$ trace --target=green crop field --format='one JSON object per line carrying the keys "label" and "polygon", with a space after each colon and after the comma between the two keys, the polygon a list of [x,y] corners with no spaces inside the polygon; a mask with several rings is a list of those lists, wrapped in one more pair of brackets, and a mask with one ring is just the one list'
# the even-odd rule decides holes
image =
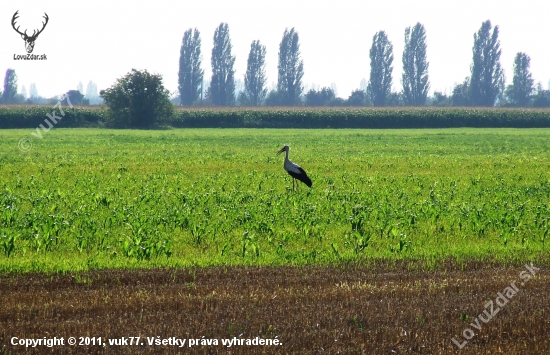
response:
{"label": "green crop field", "polygon": [[[187,129],[147,131],[92,129],[53,129],[40,139],[31,135],[32,129],[0,131],[0,272],[33,271],[62,272],[109,268],[134,268],[224,265],[314,265],[413,261],[434,267],[449,260],[521,263],[527,260],[548,264],[550,204],[550,129],[321,130],[275,129]],[[313,189],[303,185],[294,193],[290,178],[283,169],[283,156],[274,154],[285,144],[291,145],[290,159],[302,166],[313,180]],[[20,151],[17,144],[20,138],[29,138],[34,146],[27,152]]]}

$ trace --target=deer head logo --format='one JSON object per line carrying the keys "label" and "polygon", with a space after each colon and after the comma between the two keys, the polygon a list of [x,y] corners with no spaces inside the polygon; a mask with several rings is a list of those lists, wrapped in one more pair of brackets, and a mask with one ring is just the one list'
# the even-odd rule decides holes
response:
{"label": "deer head logo", "polygon": [[42,29],[38,30],[33,30],[33,34],[30,36],[27,35],[27,31],[26,29],[23,33],[19,31],[19,25],[16,29],[16,20],[19,16],[18,15],[18,11],[16,11],[12,18],[12,26],[17,33],[19,33],[24,40],[25,42],[25,46],[27,53],[32,53],[35,43],[35,41],[40,33],[43,31],[47,24],[49,19],[47,14],[45,12],[45,22],[42,23],[43,25]]}

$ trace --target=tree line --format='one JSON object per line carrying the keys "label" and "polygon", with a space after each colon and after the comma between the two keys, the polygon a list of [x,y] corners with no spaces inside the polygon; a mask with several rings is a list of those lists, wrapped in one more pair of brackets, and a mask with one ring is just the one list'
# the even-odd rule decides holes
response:
{"label": "tree line", "polygon": [[[47,98],[40,96],[35,83],[31,83],[30,87],[30,91],[28,95],[25,86],[23,85],[20,92],[18,92],[18,78],[14,69],[8,68],[5,73],[3,86],[0,89],[0,104],[42,104],[55,105],[58,101],[58,97]],[[87,85],[85,94],[82,82],[77,85],[77,90],[70,90],[65,93],[74,105],[95,105],[100,104],[104,101],[100,97],[98,91],[97,86],[94,82],[90,80]]]}
{"label": "tree line", "polygon": [[[530,56],[521,52],[515,55],[512,84],[505,87],[504,72],[500,63],[499,26],[493,27],[488,19],[474,35],[470,75],[454,87],[450,96],[436,91],[432,97],[428,97],[430,85],[427,58],[426,31],[423,25],[419,23],[412,27],[407,27],[404,34],[405,44],[402,56],[403,71],[400,92],[392,92],[393,76],[393,45],[384,31],[377,32],[373,37],[369,53],[370,61],[369,79],[361,89],[355,89],[347,99],[337,98],[333,88],[326,87],[305,92],[303,82],[304,64],[301,58],[299,36],[295,29],[285,29],[279,47],[278,58],[277,87],[269,92],[266,86],[265,60],[266,48],[258,39],[251,43],[244,80],[244,89],[237,94],[234,65],[235,61],[227,23],[221,23],[215,30],[211,57],[212,75],[208,87],[204,90],[204,71],[202,67],[201,42],[200,32],[196,28],[185,31],[180,50],[177,103],[185,106],[200,105],[231,106],[235,105],[250,106],[295,106],[299,105],[316,106],[472,106],[550,107],[550,90],[544,90],[540,84],[535,87],[530,68]],[[30,87],[31,96],[26,100],[26,90],[17,93],[17,77],[14,69],[7,69],[2,90],[0,94],[0,104],[29,103],[55,103],[56,98],[44,99],[39,97],[34,83]],[[80,82],[77,90],[71,90],[66,93],[75,105],[100,103],[104,96],[97,94],[97,86],[91,81],[87,88],[86,96],[82,94],[83,86]],[[161,77],[135,71],[133,75],[141,74],[144,87],[165,92]]]}
{"label": "tree line", "polygon": [[403,73],[401,79],[402,88],[400,92],[392,92],[393,76],[393,46],[384,30],[374,34],[369,54],[370,60],[370,73],[367,88],[354,90],[347,100],[336,97],[333,88],[312,89],[305,93],[303,83],[304,65],[300,52],[299,36],[295,29],[285,29],[279,46],[277,88],[268,92],[266,85],[265,63],[266,47],[255,39],[251,45],[244,77],[244,90],[236,95],[234,62],[228,24],[222,23],[215,29],[211,59],[212,73],[209,87],[203,90],[204,72],[202,68],[201,37],[198,28],[185,30],[180,51],[178,81],[179,103],[184,106],[201,105],[231,106],[237,104],[245,106],[257,106],[261,105],[276,106],[282,105],[289,106],[301,105],[316,106],[421,106],[425,105],[444,106],[473,106],[550,107],[550,90],[543,90],[540,84],[535,87],[530,68],[530,57],[521,51],[515,55],[512,84],[505,87],[504,73],[500,63],[499,26],[493,27],[488,19],[474,35],[470,75],[461,83],[454,86],[452,94],[448,95],[436,91],[432,97],[428,97],[430,86],[427,55],[426,29],[419,23],[404,30],[405,46],[402,55]]}
{"label": "tree line", "polygon": [[234,67],[235,57],[232,53],[232,46],[229,34],[229,26],[225,23],[221,23],[215,31],[211,58],[212,76],[204,98],[202,98],[204,73],[202,65],[200,32],[196,29],[188,29],[184,34],[180,54],[178,85],[180,104],[185,106],[201,103],[223,106],[235,105],[237,99],[240,105],[257,106],[262,104],[291,106],[301,104],[301,99],[303,92],[302,78],[304,73],[303,62],[300,56],[299,37],[294,28],[285,30],[279,49],[278,78],[277,89],[268,94],[266,86],[265,60],[266,48],[258,39],[252,42],[247,62],[247,68],[244,78],[244,89],[237,96],[235,92],[235,72]]}

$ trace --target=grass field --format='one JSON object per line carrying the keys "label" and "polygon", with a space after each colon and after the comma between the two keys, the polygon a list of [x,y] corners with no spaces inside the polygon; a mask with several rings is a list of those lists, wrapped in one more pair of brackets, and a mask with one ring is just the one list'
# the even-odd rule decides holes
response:
{"label": "grass field", "polygon": [[[257,129],[132,131],[95,129],[57,129],[43,134],[43,139],[34,138],[29,130],[3,130],[0,134],[0,271],[75,271],[109,268],[162,267],[233,265],[323,265],[355,262],[367,264],[383,260],[412,260],[433,268],[447,261],[496,261],[506,264],[520,264],[526,261],[548,262],[548,240],[550,209],[550,129],[344,130],[279,130]],[[291,191],[291,181],[283,169],[283,157],[274,155],[285,144],[291,144],[290,159],[303,166],[313,180],[312,190],[303,185],[298,193]],[[20,138],[32,138],[33,148],[26,153],[17,149]]]}

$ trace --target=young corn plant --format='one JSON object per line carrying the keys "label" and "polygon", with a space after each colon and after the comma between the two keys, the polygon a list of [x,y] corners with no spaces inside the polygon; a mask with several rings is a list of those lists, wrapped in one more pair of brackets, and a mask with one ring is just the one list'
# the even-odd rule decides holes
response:
{"label": "young corn plant", "polygon": [[411,239],[407,239],[407,238],[406,234],[400,233],[397,247],[393,246],[390,246],[390,251],[393,253],[401,253],[409,251],[412,249],[412,243]]}
{"label": "young corn plant", "polygon": [[352,214],[349,218],[351,225],[351,231],[346,234],[346,240],[343,244],[349,247],[353,250],[356,256],[363,252],[368,246],[370,241],[371,235],[367,233],[366,228],[368,218],[367,213],[368,213],[367,208],[360,205],[357,205],[352,208]]}
{"label": "young corn plant", "polygon": [[76,243],[76,247],[80,255],[83,251],[86,247],[87,243],[87,239],[83,236],[82,235],[76,237],[77,241]]}
{"label": "young corn plant", "polygon": [[244,235],[243,236],[241,246],[241,257],[245,257],[249,251],[251,255],[257,257],[261,256],[260,255],[260,249],[254,234],[250,235],[248,231],[247,231],[242,234]]}
{"label": "young corn plant", "polygon": [[4,235],[2,238],[2,246],[5,254],[8,259],[11,256],[15,250],[15,240],[17,239],[18,235],[12,235],[8,237],[9,236]]}
{"label": "young corn plant", "polygon": [[134,225],[126,224],[130,227],[131,233],[122,243],[124,255],[129,258],[134,257],[140,260],[149,260],[154,257],[158,257],[162,255],[169,257],[172,255],[170,241],[158,239],[158,231],[152,235],[149,228],[145,229],[141,227],[140,223],[137,220]]}

